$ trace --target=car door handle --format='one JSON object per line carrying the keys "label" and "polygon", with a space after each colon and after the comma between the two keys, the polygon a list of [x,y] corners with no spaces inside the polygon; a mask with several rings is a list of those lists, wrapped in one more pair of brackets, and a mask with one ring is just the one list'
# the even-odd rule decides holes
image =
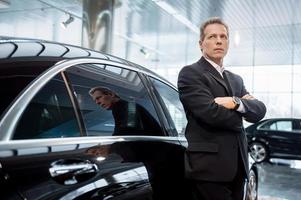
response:
{"label": "car door handle", "polygon": [[82,161],[84,160],[76,159],[65,159],[63,160],[59,160],[52,163],[50,168],[49,169],[50,174],[53,179],[57,182],[61,184],[68,185],[76,184],[87,180],[95,176],[98,172],[98,168],[96,164],[92,163],[88,160]]}

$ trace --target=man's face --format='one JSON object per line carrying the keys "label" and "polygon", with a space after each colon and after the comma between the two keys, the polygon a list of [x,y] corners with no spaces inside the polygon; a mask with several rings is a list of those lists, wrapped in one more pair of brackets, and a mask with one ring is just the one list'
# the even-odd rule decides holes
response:
{"label": "man's face", "polygon": [[99,105],[105,109],[111,109],[111,108],[113,104],[113,98],[114,98],[112,94],[105,94],[100,91],[96,90],[92,95],[92,97],[95,102],[95,103]]}
{"label": "man's face", "polygon": [[207,25],[204,31],[205,36],[203,40],[199,42],[201,48],[204,56],[218,64],[221,64],[223,58],[226,54],[228,49],[228,36],[226,27],[220,24],[211,24]]}

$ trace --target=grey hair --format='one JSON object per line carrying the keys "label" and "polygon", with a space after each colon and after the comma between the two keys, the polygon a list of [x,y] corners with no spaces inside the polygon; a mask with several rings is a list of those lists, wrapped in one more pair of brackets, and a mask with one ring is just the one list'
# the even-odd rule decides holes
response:
{"label": "grey hair", "polygon": [[200,26],[200,41],[203,41],[205,37],[205,29],[208,25],[213,24],[219,24],[223,25],[226,28],[228,37],[229,35],[229,30],[228,26],[221,18],[217,17],[213,17],[208,19]]}
{"label": "grey hair", "polygon": [[101,92],[105,95],[107,95],[111,94],[119,98],[120,98],[116,92],[114,92],[110,89],[106,87],[98,86],[96,87],[94,87],[89,90],[89,95],[92,96],[96,91],[100,91]]}

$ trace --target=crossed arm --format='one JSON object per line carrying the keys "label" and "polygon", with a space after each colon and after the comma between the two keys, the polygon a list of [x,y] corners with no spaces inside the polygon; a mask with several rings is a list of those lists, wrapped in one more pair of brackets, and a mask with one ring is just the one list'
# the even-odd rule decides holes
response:
{"label": "crossed arm", "polygon": [[247,92],[244,86],[242,79],[240,79],[242,86],[240,94],[244,95],[240,98],[247,112],[241,113],[234,110],[235,104],[232,97],[214,97],[210,88],[205,83],[206,77],[202,74],[198,73],[194,68],[188,67],[184,67],[180,72],[178,80],[178,84],[180,99],[184,106],[186,112],[188,113],[196,119],[203,123],[206,123],[211,126],[232,129],[240,129],[241,123],[241,117],[244,117],[245,120],[249,122],[256,122],[262,119],[265,115],[266,109],[263,103],[259,101]]}
{"label": "crossed arm", "polygon": [[[254,123],[262,119],[264,116],[266,112],[266,108],[264,104],[263,103],[259,101],[251,95],[249,94],[247,94],[240,98],[246,112],[243,112],[239,114],[248,122]],[[225,108],[230,110],[234,108],[235,107],[235,103],[233,101],[232,97],[218,97],[214,99],[215,103]]]}
{"label": "crossed arm", "polygon": [[[214,99],[215,103],[217,103],[217,104],[222,106],[228,109],[234,109],[235,105],[235,104],[232,97],[218,97]],[[255,99],[252,95],[248,94],[247,94],[240,98],[242,99],[253,100]]]}

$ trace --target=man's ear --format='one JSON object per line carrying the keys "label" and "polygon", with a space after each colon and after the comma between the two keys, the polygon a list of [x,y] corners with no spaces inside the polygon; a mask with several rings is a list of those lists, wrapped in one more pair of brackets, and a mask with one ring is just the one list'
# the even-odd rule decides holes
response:
{"label": "man's ear", "polygon": [[203,51],[202,48],[202,42],[203,41],[199,40],[199,47],[201,51]]}

